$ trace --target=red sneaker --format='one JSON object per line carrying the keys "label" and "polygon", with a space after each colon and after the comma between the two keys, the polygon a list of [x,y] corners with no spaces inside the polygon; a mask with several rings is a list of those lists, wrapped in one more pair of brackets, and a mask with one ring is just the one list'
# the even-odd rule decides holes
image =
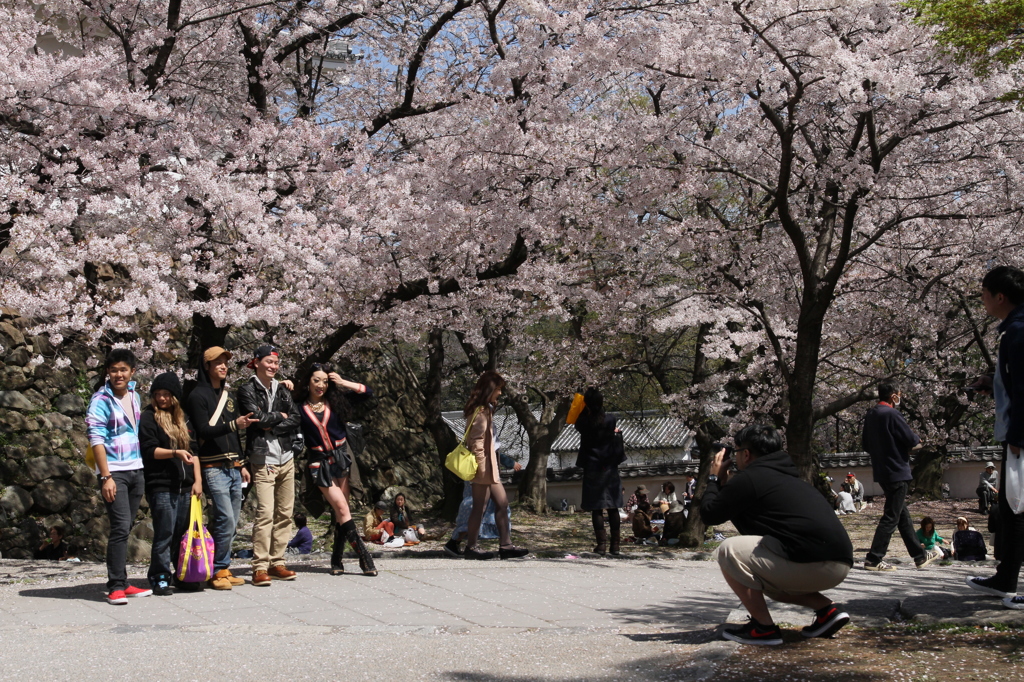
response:
{"label": "red sneaker", "polygon": [[130,598],[147,597],[152,595],[152,589],[141,589],[130,585],[123,591],[123,596]]}
{"label": "red sneaker", "polygon": [[121,590],[116,590],[109,593],[106,598],[107,602],[113,605],[122,605],[127,604],[126,592]]}

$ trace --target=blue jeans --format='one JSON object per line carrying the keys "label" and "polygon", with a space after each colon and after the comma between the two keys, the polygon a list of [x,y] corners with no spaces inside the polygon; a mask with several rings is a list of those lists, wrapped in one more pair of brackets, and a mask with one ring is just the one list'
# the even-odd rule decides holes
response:
{"label": "blue jeans", "polygon": [[213,505],[208,528],[215,542],[214,570],[218,571],[229,568],[232,546],[242,505],[242,482],[240,470],[229,466],[202,468],[204,492]]}
{"label": "blue jeans", "polygon": [[151,559],[148,575],[151,585],[155,586],[159,576],[170,576],[177,570],[181,539],[187,527],[191,505],[191,494],[187,491],[182,493],[163,490],[156,492],[147,491],[146,496],[151,510],[154,534],[152,546]]}
{"label": "blue jeans", "polygon": [[141,502],[144,490],[144,479],[143,468],[133,470],[111,472],[111,477],[116,485],[115,500],[110,504],[104,501],[110,524],[106,555],[108,578],[106,586],[108,592],[126,589],[128,585],[126,563],[128,539]]}

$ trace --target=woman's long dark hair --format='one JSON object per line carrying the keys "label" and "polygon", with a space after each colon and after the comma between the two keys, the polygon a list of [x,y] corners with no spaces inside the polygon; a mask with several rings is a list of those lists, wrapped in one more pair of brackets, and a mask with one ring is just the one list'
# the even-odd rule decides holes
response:
{"label": "woman's long dark hair", "polygon": [[[342,422],[349,421],[351,414],[351,407],[343,391],[336,386],[332,381],[328,380],[324,400],[329,405],[332,412],[337,415]],[[314,372],[321,371],[329,374],[335,371],[330,364],[313,363],[296,386],[293,392],[293,399],[300,410],[309,396],[309,384]]]}
{"label": "woman's long dark hair", "polygon": [[397,518],[399,511],[397,504],[397,500],[398,496],[402,496],[405,501],[405,504],[402,509],[404,515],[404,519],[407,526],[412,527],[415,525],[410,514],[408,501],[404,494],[400,493],[391,501],[390,513],[392,521]]}
{"label": "woman's long dark hair", "polygon": [[502,388],[506,385],[506,381],[496,372],[492,370],[486,370],[479,377],[476,384],[472,390],[464,408],[464,416],[468,419],[478,407],[488,407],[489,401],[494,392]]}
{"label": "woman's long dark hair", "polygon": [[599,426],[604,423],[605,413],[603,403],[603,396],[600,390],[596,387],[589,387],[584,394],[584,400],[585,406],[584,410],[588,412],[591,419],[595,425]]}

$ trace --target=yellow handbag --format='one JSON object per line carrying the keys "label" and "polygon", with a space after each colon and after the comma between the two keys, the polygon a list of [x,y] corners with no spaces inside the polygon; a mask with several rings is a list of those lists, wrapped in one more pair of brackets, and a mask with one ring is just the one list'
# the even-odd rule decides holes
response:
{"label": "yellow handbag", "polygon": [[578,393],[575,393],[570,409],[566,418],[566,424],[574,425],[585,406],[584,396]]}
{"label": "yellow handbag", "polygon": [[481,408],[478,407],[471,418],[467,423],[465,434],[457,447],[448,454],[445,461],[445,466],[457,476],[464,481],[472,480],[476,476],[478,468],[476,457],[465,445],[471,428]]}

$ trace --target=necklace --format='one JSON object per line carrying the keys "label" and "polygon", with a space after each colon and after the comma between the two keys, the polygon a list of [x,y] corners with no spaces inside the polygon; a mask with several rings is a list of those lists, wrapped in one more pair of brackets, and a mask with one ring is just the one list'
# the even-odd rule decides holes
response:
{"label": "necklace", "polygon": [[318,412],[322,411],[324,404],[322,400],[316,403],[307,400],[307,403],[314,412]]}

